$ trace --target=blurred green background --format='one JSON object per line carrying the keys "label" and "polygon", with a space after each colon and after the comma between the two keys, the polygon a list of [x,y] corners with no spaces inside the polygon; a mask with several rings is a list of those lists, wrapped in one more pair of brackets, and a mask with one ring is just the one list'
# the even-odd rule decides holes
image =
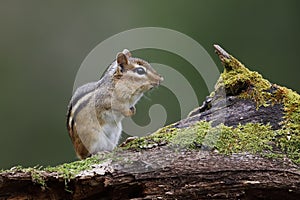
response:
{"label": "blurred green background", "polygon": [[[300,1],[250,1],[230,0],[226,1],[216,0],[158,1],[160,0],[144,1],[139,0],[129,1],[28,1],[2,0],[0,4],[0,79],[1,83],[0,116],[1,129],[0,136],[0,168],[6,168],[16,165],[30,166],[39,165],[47,166],[76,160],[72,145],[65,127],[65,117],[67,105],[72,93],[73,83],[78,69],[82,61],[92,49],[102,41],[115,34],[132,28],[153,26],[169,28],[184,33],[199,42],[208,52],[217,64],[220,70],[223,70],[212,48],[213,43],[218,43],[253,70],[259,71],[272,82],[300,91],[299,77],[300,29]],[[170,53],[150,50],[136,53],[151,62],[158,62],[174,66],[184,62]],[[199,101],[202,101],[208,92],[200,76],[199,83]],[[153,92],[153,97],[163,91],[163,89]],[[139,107],[143,107],[143,102],[140,102]],[[175,107],[179,103],[174,101]],[[176,115],[171,121],[177,119]]]}

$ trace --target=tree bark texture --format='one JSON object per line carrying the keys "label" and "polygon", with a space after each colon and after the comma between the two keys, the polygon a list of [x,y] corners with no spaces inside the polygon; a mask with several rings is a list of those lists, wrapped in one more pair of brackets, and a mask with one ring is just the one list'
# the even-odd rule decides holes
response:
{"label": "tree bark texture", "polygon": [[131,160],[136,160],[132,163],[110,163],[104,168],[105,174],[98,174],[96,170],[92,171],[86,175],[81,175],[69,181],[67,190],[63,178],[57,178],[57,174],[44,172],[42,175],[46,181],[46,188],[34,183],[30,173],[18,172],[1,174],[0,194],[0,199],[279,199],[299,199],[300,193],[300,175],[299,168],[288,161],[281,161],[263,158],[258,156],[246,154],[237,154],[229,156],[225,156],[210,152],[193,150],[193,151],[182,150],[176,152],[166,147],[159,147],[142,152],[137,152],[133,151],[123,152],[123,156],[131,157]]}

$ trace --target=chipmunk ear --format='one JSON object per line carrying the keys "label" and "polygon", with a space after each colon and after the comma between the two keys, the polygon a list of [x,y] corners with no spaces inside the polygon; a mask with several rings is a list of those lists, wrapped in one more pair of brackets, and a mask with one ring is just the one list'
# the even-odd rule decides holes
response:
{"label": "chipmunk ear", "polygon": [[117,61],[117,64],[122,67],[125,65],[128,65],[128,59],[126,55],[127,54],[125,54],[122,52],[121,52],[117,54],[117,59],[116,57]]}
{"label": "chipmunk ear", "polygon": [[132,57],[132,56],[131,52],[127,49],[125,49],[121,52],[124,54],[128,57]]}
{"label": "chipmunk ear", "polygon": [[128,66],[128,57],[126,55],[126,51],[124,54],[125,49],[123,52],[119,52],[117,55],[116,59],[117,61],[117,65],[118,65],[116,70],[114,74],[115,77],[119,78],[123,75],[124,69],[124,67]]}
{"label": "chipmunk ear", "polygon": [[132,56],[129,50],[125,49],[123,51],[118,53],[116,58],[118,66],[117,65],[117,69],[115,73],[115,76],[119,77],[122,76],[123,72],[129,67],[129,63],[128,59]]}

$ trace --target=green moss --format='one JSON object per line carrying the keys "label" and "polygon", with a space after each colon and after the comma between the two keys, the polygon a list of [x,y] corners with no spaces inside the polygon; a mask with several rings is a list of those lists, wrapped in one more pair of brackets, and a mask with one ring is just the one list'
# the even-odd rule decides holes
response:
{"label": "green moss", "polygon": [[296,162],[300,164],[300,95],[293,91],[284,87],[272,84],[258,73],[248,69],[236,59],[230,55],[230,58],[222,60],[225,70],[221,75],[216,85],[216,91],[219,92],[223,90],[228,95],[236,95],[241,98],[246,99],[250,99],[257,103],[257,110],[262,106],[272,106],[277,103],[283,104],[284,112],[284,118],[282,124],[282,130],[278,132],[278,139],[276,143],[286,154]]}
{"label": "green moss", "polygon": [[283,151],[285,151],[289,156],[291,158],[297,163],[300,163],[300,95],[293,91],[284,87],[279,87],[278,94],[279,92],[282,97],[282,102],[284,106],[284,114],[285,112],[284,120],[282,124],[282,129],[280,132],[279,145]]}
{"label": "green moss", "polygon": [[169,125],[169,126],[164,127],[159,130],[155,133],[151,134],[151,135],[135,139],[129,142],[121,148],[124,149],[144,149],[151,148],[155,146],[167,144],[166,143],[172,136],[174,134],[172,133],[178,129],[174,128],[173,129],[173,125]]}
{"label": "green moss", "polygon": [[[203,150],[207,149],[214,150],[222,154],[229,155],[235,153],[241,153],[245,152],[255,154],[260,154],[263,156],[270,158],[277,158],[288,157],[296,163],[300,163],[298,145],[299,139],[295,139],[292,143],[289,139],[287,144],[283,144],[283,141],[287,142],[287,140],[283,140],[282,137],[283,130],[272,130],[270,125],[265,125],[257,123],[248,123],[244,125],[240,125],[235,128],[226,126],[222,124],[213,128],[209,122],[201,121],[190,127],[181,129],[171,128],[164,128],[149,136],[137,139],[128,143],[125,148],[128,149],[134,149],[139,151],[145,149],[154,147],[163,144],[173,148],[197,149],[201,148]],[[289,148],[278,151],[278,147],[282,147],[285,145]]]}
{"label": "green moss", "polygon": [[18,173],[16,172],[26,173],[30,175],[33,183],[40,184],[43,189],[47,186],[46,185],[43,173],[42,168],[41,166],[30,167],[28,168],[24,168],[21,166],[15,166],[8,170],[2,170],[1,173]]}
{"label": "green moss", "polygon": [[68,181],[71,179],[75,178],[79,173],[83,171],[92,169],[92,166],[98,164],[100,164],[108,160],[108,159],[112,159],[114,156],[115,152],[111,152],[111,153],[98,154],[88,158],[70,163],[64,163],[64,164],[53,167],[47,167],[42,170],[49,172],[54,172],[58,173],[58,177],[61,177]]}
{"label": "green moss", "polygon": [[265,151],[269,152],[273,148],[272,145],[273,140],[275,139],[276,133],[275,131],[271,130],[271,126],[267,125],[249,123],[245,125],[240,125],[235,128],[228,127],[221,124],[220,133],[220,137],[216,145],[217,150],[221,153],[229,154],[243,152],[257,153],[261,153]]}
{"label": "green moss", "polygon": [[28,172],[32,173],[31,174],[31,178],[33,182],[38,184],[41,185],[42,188],[44,189],[46,186],[45,180],[43,174],[41,170],[39,169],[41,169],[40,166],[37,170],[37,168],[28,168]]}
{"label": "green moss", "polygon": [[[187,128],[181,129],[176,129],[172,135],[169,139],[169,143],[172,145],[179,146],[184,148],[193,149],[200,147],[203,144],[204,140],[207,135],[214,136],[214,134],[207,134],[209,133],[213,133],[214,130],[211,127],[210,123],[205,121],[201,121],[196,124]],[[207,146],[211,146],[211,141],[214,141],[213,137],[211,138],[206,138],[207,139],[205,144],[203,145]]]}
{"label": "green moss", "polygon": [[[253,124],[239,125],[237,128],[227,127],[223,125],[213,128],[206,122],[200,122],[194,126],[184,129],[178,129],[172,128],[172,125],[164,128],[149,136],[135,140],[129,143],[126,148],[140,149],[149,148],[163,144],[181,146],[187,148],[196,148],[201,146],[203,148],[213,148],[221,153],[230,154],[240,152],[245,152],[258,153],[262,152],[270,157],[276,157],[280,158],[284,153],[296,163],[300,163],[300,95],[289,89],[271,83],[262,77],[259,73],[248,69],[231,55],[229,59],[223,57],[222,61],[225,69],[221,75],[215,87],[215,91],[211,93],[211,97],[218,94],[230,95],[234,95],[240,98],[253,100],[256,104],[258,109],[262,106],[272,106],[278,103],[282,104],[284,109],[284,117],[281,130],[273,131],[269,125]],[[279,148],[283,152],[273,151],[274,147]]]}
{"label": "green moss", "polygon": [[52,173],[57,173],[57,178],[61,178],[65,180],[66,188],[67,190],[67,183],[72,179],[76,177],[76,175],[83,171],[91,169],[93,165],[102,163],[103,162],[112,157],[113,157],[114,152],[112,152],[112,153],[100,155],[95,155],[84,160],[76,161],[71,163],[67,163],[53,167],[48,167],[44,168],[40,166],[25,168],[21,166],[16,166],[8,170],[2,170],[1,173],[29,173],[31,176],[32,182],[39,184],[43,188],[47,187],[46,186],[46,178],[45,173],[54,172]]}
{"label": "green moss", "polygon": [[269,81],[263,78],[258,72],[252,71],[248,69],[236,59],[232,55],[230,59],[225,59],[224,63],[225,70],[221,75],[216,85],[216,91],[224,90],[227,95],[238,95],[242,98],[249,98],[253,100],[257,103],[257,107],[262,106],[262,105],[267,106],[269,100],[271,95],[268,91],[269,91],[272,85]]}
{"label": "green moss", "polygon": [[[190,127],[182,129],[164,129],[157,132],[152,135],[139,139],[128,144],[127,148],[136,148],[138,149],[149,146],[151,144],[158,138],[160,143],[166,144],[170,146],[181,147],[191,149],[200,148],[212,148],[216,149],[219,153],[229,154],[241,152],[247,152],[256,153],[273,149],[270,142],[276,137],[276,132],[272,130],[269,125],[255,124],[250,123],[245,125],[240,125],[236,128],[228,127],[224,125],[220,125],[216,127],[211,127],[211,124],[209,122],[201,121]],[[142,143],[144,146],[139,145]]]}

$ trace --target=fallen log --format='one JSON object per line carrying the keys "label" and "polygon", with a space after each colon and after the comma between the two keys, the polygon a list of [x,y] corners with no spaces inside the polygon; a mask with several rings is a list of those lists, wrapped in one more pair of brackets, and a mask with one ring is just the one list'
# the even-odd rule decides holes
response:
{"label": "fallen log", "polygon": [[163,128],[149,136],[127,140],[111,153],[101,153],[85,160],[46,168],[30,168],[14,167],[9,170],[5,170],[0,173],[0,199],[300,199],[300,96],[291,90],[271,83],[256,72],[251,71],[217,45],[215,45],[216,52],[224,66],[224,71],[221,75],[216,85],[215,91],[207,97],[202,106],[191,112],[187,118]]}

